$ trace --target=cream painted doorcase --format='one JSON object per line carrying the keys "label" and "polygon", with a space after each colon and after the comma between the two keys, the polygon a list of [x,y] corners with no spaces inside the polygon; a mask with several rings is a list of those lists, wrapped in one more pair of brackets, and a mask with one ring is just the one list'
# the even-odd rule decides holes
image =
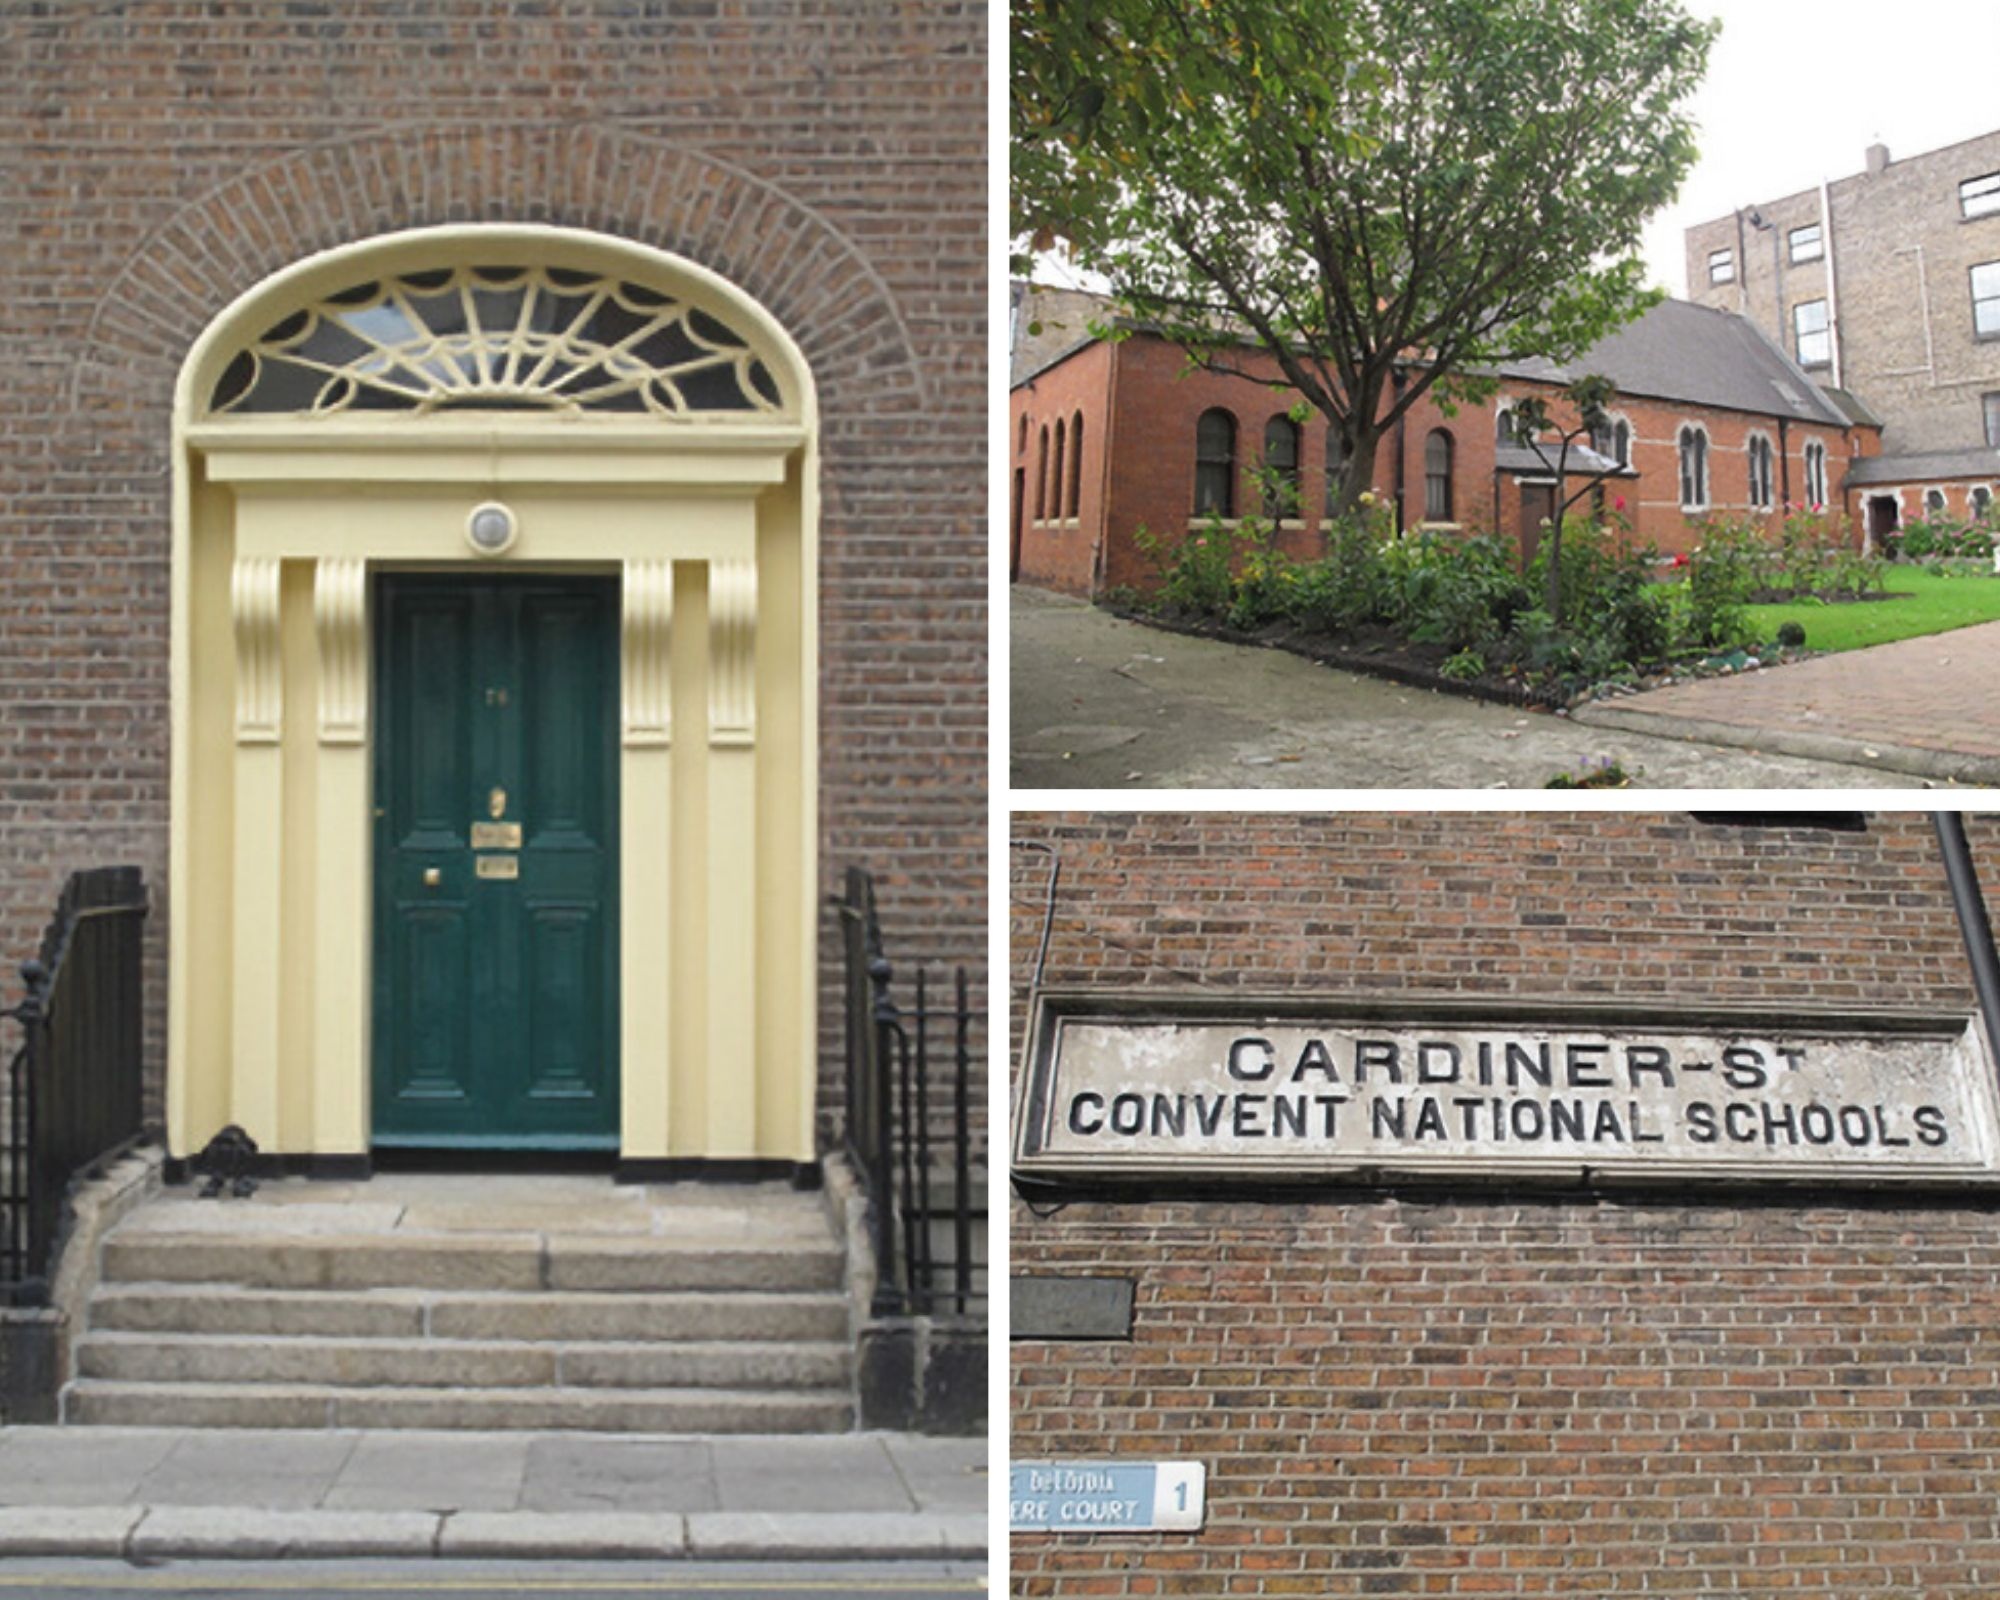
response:
{"label": "cream painted doorcase", "polygon": [[168,1135],[182,1159],[231,1123],[297,1170],[352,1170],[380,1146],[614,1147],[632,1176],[721,1165],[779,1170],[813,1161],[817,441],[810,375],[791,340],[752,300],[697,265],[619,239],[548,228],[481,226],[403,233],[314,256],[248,292],[217,319],[187,359],[177,399]]}

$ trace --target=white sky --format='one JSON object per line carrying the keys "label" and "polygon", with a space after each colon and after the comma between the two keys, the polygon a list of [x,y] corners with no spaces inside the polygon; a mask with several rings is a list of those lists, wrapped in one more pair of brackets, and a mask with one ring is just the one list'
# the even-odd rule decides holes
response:
{"label": "white sky", "polygon": [[[1888,145],[1893,161],[2000,128],[2000,0],[1682,0],[1693,14],[1723,19],[1723,32],[1711,49],[1706,79],[1691,101],[1701,155],[1674,204],[1657,215],[1644,232],[1642,247],[1654,282],[1676,296],[1686,296],[1683,232],[1687,226],[1864,170],[1864,150],[1878,139]],[[1102,287],[1053,257],[1042,257],[1035,276],[1043,281]]]}
{"label": "white sky", "polygon": [[2000,128],[2000,0],[1682,0],[1692,13],[1722,19],[1724,30],[1711,49],[1706,80],[1691,102],[1701,155],[1676,201],[1645,229],[1643,250],[1655,283],[1677,296],[1686,296],[1683,229],[1744,207],[1863,171],[1865,148],[1879,139],[1894,161]]}

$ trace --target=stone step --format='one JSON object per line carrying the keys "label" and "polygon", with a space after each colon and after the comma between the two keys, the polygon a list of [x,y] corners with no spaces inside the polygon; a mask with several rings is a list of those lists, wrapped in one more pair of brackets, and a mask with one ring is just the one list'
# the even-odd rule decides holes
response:
{"label": "stone step", "polygon": [[229,1287],[224,1291],[206,1283],[133,1282],[101,1285],[89,1303],[89,1328],[102,1331],[291,1337],[478,1340],[537,1342],[843,1341],[849,1337],[849,1302],[838,1293],[457,1291],[382,1288],[335,1294],[314,1290]]}
{"label": "stone step", "polygon": [[63,1421],[74,1424],[149,1427],[460,1429],[694,1433],[795,1433],[847,1431],[854,1425],[852,1400],[845,1391],[813,1389],[758,1391],[679,1388],[618,1389],[598,1388],[511,1389],[348,1388],[308,1384],[257,1385],[120,1382],[80,1377],[63,1390]]}
{"label": "stone step", "polygon": [[490,1389],[567,1387],[790,1389],[840,1388],[849,1382],[847,1347],[837,1343],[535,1344],[432,1339],[230,1338],[211,1335],[91,1332],[77,1342],[77,1375],[123,1383],[270,1384],[401,1388],[468,1387]]}
{"label": "stone step", "polygon": [[611,1235],[543,1238],[532,1234],[426,1235],[405,1233],[279,1237],[215,1232],[172,1233],[153,1229],[111,1234],[102,1248],[102,1277],[105,1282],[171,1281],[281,1289],[364,1289],[390,1287],[472,1290],[568,1290],[646,1292],[709,1290],[791,1291],[838,1288],[844,1280],[844,1255],[831,1240],[748,1245]]}

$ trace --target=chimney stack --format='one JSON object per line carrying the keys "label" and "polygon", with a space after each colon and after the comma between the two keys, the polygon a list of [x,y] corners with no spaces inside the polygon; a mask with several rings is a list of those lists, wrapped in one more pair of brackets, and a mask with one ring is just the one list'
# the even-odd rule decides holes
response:
{"label": "chimney stack", "polygon": [[1890,163],[1890,154],[1886,145],[1878,142],[1869,146],[1866,152],[1866,168],[1869,175],[1878,175],[1884,171]]}

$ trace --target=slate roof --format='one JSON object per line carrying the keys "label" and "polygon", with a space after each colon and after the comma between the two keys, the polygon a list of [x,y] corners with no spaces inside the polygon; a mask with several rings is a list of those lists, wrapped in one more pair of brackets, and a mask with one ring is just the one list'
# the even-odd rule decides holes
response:
{"label": "slate roof", "polygon": [[[1608,475],[1613,477],[1634,478],[1638,476],[1635,468],[1618,465],[1613,459],[1600,455],[1584,443],[1572,443],[1564,466],[1567,473],[1574,475]],[[1548,478],[1552,475],[1551,469],[1534,450],[1522,445],[1501,445],[1496,447],[1495,460],[1499,470],[1515,476]],[[1552,463],[1559,458],[1560,443],[1545,442],[1543,448]]]}
{"label": "slate roof", "polygon": [[1952,451],[1878,456],[1858,459],[1850,464],[1847,477],[1850,484],[1889,484],[1900,485],[1960,479],[2000,480],[2000,448],[1977,447]]}
{"label": "slate roof", "polygon": [[1533,360],[1502,369],[1510,375],[1566,383],[1587,373],[1610,377],[1620,393],[1772,415],[1790,415],[1808,421],[1846,427],[1850,420],[1789,356],[1750,321],[1736,314],[1669,298],[1565,364]]}

